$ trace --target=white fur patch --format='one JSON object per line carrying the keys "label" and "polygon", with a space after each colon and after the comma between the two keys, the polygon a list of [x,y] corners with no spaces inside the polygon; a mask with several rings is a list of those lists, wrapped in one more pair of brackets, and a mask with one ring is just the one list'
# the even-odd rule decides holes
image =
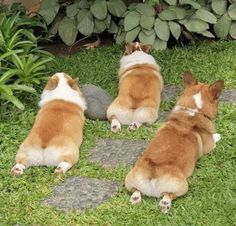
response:
{"label": "white fur patch", "polygon": [[196,116],[194,115],[200,111],[198,109],[190,108],[186,108],[179,106],[181,105],[176,105],[173,110],[175,112],[177,112],[181,110],[185,110],[186,113],[190,116]]}
{"label": "white fur patch", "polygon": [[216,144],[221,138],[221,135],[219,133],[215,133],[214,135],[213,133],[213,139]]}
{"label": "white fur patch", "polygon": [[121,126],[120,122],[116,119],[112,119],[111,126],[111,131],[115,133],[119,132],[121,130]]}
{"label": "white fur patch", "polygon": [[57,167],[57,169],[60,168],[62,169],[63,173],[66,173],[72,166],[73,165],[67,162],[61,162]]}
{"label": "white fur patch", "polygon": [[141,192],[140,191],[136,191],[131,195],[130,200],[131,204],[135,205],[141,202]]}
{"label": "white fur patch", "polygon": [[151,55],[146,53],[142,51],[136,51],[131,54],[126,56],[123,56],[120,61],[120,72],[125,70],[132,66],[139,64],[153,64],[157,66],[155,59]]}
{"label": "white fur patch", "polygon": [[28,158],[29,166],[38,166],[43,165],[43,161],[44,157],[43,153],[43,149],[39,147],[35,147],[30,149],[26,152]]}
{"label": "white fur patch", "polygon": [[200,109],[202,108],[203,104],[201,92],[198,93],[193,96],[193,98],[194,100],[197,108]]}
{"label": "white fur patch", "polygon": [[64,73],[56,73],[59,79],[59,82],[57,86],[54,90],[44,90],[41,96],[41,99],[39,103],[39,106],[42,107],[42,106],[50,101],[57,100],[62,100],[74,103],[78,105],[84,110],[87,108],[85,99],[75,90],[74,90],[68,85],[67,80],[64,75]]}
{"label": "white fur patch", "polygon": [[134,114],[133,110],[132,110],[125,108],[117,107],[113,107],[114,105],[112,107],[112,105],[108,108],[107,113],[107,118],[109,118],[114,115],[118,120],[121,124],[126,125],[130,125],[134,120]]}
{"label": "white fur patch", "polygon": [[16,164],[15,165],[12,169],[12,171],[15,171],[15,175],[19,174],[18,175],[24,174],[23,173],[24,169],[26,168],[25,165],[18,163]]}

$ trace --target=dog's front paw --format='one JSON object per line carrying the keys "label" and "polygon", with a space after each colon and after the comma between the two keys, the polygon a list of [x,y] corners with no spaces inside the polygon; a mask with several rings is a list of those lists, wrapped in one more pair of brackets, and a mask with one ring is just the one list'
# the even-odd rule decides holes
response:
{"label": "dog's front paw", "polygon": [[135,205],[140,203],[141,201],[141,193],[139,191],[135,191],[131,196],[130,200],[131,204]]}
{"label": "dog's front paw", "polygon": [[161,199],[159,203],[160,211],[165,214],[168,213],[171,207],[171,200],[163,198],[164,199]]}
{"label": "dog's front paw", "polygon": [[121,126],[120,122],[116,119],[113,119],[111,125],[111,132],[115,133],[119,133],[117,132],[121,131]]}
{"label": "dog's front paw", "polygon": [[22,175],[25,168],[26,167],[22,164],[18,164],[20,163],[17,164],[12,168],[11,173],[13,176],[18,176]]}
{"label": "dog's front paw", "polygon": [[218,133],[214,133],[213,135],[213,139],[216,144],[221,138],[221,135]]}
{"label": "dog's front paw", "polygon": [[129,125],[128,130],[130,131],[134,131],[138,129],[138,124],[135,122],[133,122]]}

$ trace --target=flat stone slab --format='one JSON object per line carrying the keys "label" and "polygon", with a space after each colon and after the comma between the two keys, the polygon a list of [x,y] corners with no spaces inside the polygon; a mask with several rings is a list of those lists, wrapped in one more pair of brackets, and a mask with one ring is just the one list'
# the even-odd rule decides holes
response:
{"label": "flat stone slab", "polygon": [[223,90],[223,92],[220,98],[221,101],[225,102],[236,103],[236,89],[226,89],[228,90]]}
{"label": "flat stone slab", "polygon": [[166,120],[168,117],[170,113],[171,112],[159,112],[159,114],[158,121],[162,121],[160,122],[166,121]]}
{"label": "flat stone slab", "polygon": [[89,208],[94,208],[103,203],[113,196],[118,192],[119,187],[119,183],[115,181],[103,180],[90,178],[80,177],[71,177],[73,178],[66,179],[64,183],[55,187],[52,197],[48,199],[43,201],[43,204],[52,206],[64,211],[73,210],[83,210]]}
{"label": "flat stone slab", "polygon": [[100,163],[101,164],[105,167],[113,166],[117,166],[121,164],[130,165],[132,165],[137,159],[140,154],[144,151],[148,144],[148,142],[143,140],[119,140],[101,139],[103,140],[99,140],[95,147],[90,150],[89,161],[94,162]]}
{"label": "flat stone slab", "polygon": [[176,86],[172,85],[165,85],[161,95],[162,100],[169,100],[176,97],[180,94],[180,88]]}

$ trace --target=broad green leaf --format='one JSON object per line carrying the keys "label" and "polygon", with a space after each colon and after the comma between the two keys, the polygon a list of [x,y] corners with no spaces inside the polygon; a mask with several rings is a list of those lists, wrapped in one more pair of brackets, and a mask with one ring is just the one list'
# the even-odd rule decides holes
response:
{"label": "broad green leaf", "polygon": [[204,9],[198,9],[196,12],[196,14],[197,18],[198,18],[209,23],[214,24],[217,22],[217,19],[215,15],[208,11]]}
{"label": "broad green leaf", "polygon": [[20,72],[19,71],[18,69],[10,69],[8,70],[0,76],[0,85],[6,83],[9,79],[15,75],[16,75]]}
{"label": "broad green leaf", "polygon": [[170,5],[176,5],[177,4],[177,0],[165,0],[165,2],[166,2]]}
{"label": "broad green leaf", "polygon": [[236,20],[236,3],[234,3],[230,5],[228,9],[228,14],[232,20]]}
{"label": "broad green leaf", "polygon": [[154,28],[155,32],[158,37],[159,38],[164,41],[168,41],[168,40],[170,36],[170,32],[169,28],[168,23],[167,21],[162,21],[161,19],[157,18],[155,22]]}
{"label": "broad green leaf", "polygon": [[155,34],[155,30],[153,29],[149,30],[143,29],[142,30],[147,36],[151,36],[154,32]]}
{"label": "broad green leaf", "polygon": [[105,20],[106,27],[108,28],[110,26],[111,20],[111,15],[109,14],[107,14],[107,16]]}
{"label": "broad green leaf", "polygon": [[141,29],[140,26],[137,27],[131,30],[126,33],[125,38],[126,43],[131,42],[133,42],[137,37]]}
{"label": "broad green leaf", "polygon": [[58,31],[59,29],[59,35],[62,40],[65,44],[69,46],[73,44],[75,42],[78,32],[77,27],[76,29],[76,24],[75,20],[71,18],[65,17],[59,24]]}
{"label": "broad green leaf", "polygon": [[156,19],[152,16],[141,15],[140,24],[142,27],[148,30],[149,30],[153,27],[155,20]]}
{"label": "broad green leaf", "polygon": [[153,46],[155,50],[165,50],[167,47],[167,42],[159,39],[157,37],[153,45]]}
{"label": "broad green leaf", "polygon": [[0,60],[1,60],[15,54],[24,52],[24,50],[23,49],[19,49],[17,50],[11,50],[7,52],[2,55],[0,55]]}
{"label": "broad green leaf", "polygon": [[195,1],[193,0],[179,0],[179,4],[182,5],[186,5],[184,4],[190,5],[195,9],[200,9],[201,7],[202,6]]}
{"label": "broad green leaf", "polygon": [[235,39],[236,39],[236,22],[232,22],[229,33],[232,38]]}
{"label": "broad green leaf", "polygon": [[136,6],[136,10],[141,14],[143,14],[147,16],[153,16],[155,15],[155,11],[153,7],[150,5],[146,3],[140,3]]}
{"label": "broad green leaf", "polygon": [[140,21],[140,14],[138,12],[134,11],[130,11],[127,15],[124,20],[124,27],[125,31],[127,31],[131,30],[139,25]]}
{"label": "broad green leaf", "polygon": [[169,8],[168,6],[168,9],[174,11],[176,14],[176,18],[180,20],[185,18],[187,14],[187,11],[183,8],[174,6],[170,6]]}
{"label": "broad green leaf", "polygon": [[116,34],[118,31],[118,27],[116,23],[115,23],[112,19],[109,27],[108,30],[109,33]]}
{"label": "broad green leaf", "polygon": [[78,3],[79,8],[82,9],[89,9],[90,7],[88,0],[80,0]]}
{"label": "broad green leaf", "polygon": [[14,104],[15,106],[21,110],[24,110],[24,106],[18,98],[12,95],[13,96],[10,96],[2,94],[3,99],[7,100]]}
{"label": "broad green leaf", "polygon": [[171,34],[174,36],[176,40],[178,40],[181,34],[181,27],[178,23],[171,21],[168,22]]}
{"label": "broad green leaf", "polygon": [[2,84],[1,86],[0,84],[0,91],[3,92],[8,96],[14,95],[13,94],[13,93],[10,87],[7,85]]}
{"label": "broad green leaf", "polygon": [[67,17],[73,17],[78,13],[80,9],[79,8],[79,4],[77,3],[69,5],[66,7],[66,13]]}
{"label": "broad green leaf", "polygon": [[123,1],[121,0],[111,0],[107,1],[107,6],[109,11],[113,16],[122,17],[122,16],[125,12],[127,9],[127,8]]}
{"label": "broad green leaf", "polygon": [[101,20],[95,19],[94,24],[94,29],[93,33],[99,34],[105,31],[106,27],[106,23],[105,25],[104,19],[103,21]]}
{"label": "broad green leaf", "polygon": [[198,32],[203,31],[209,28],[208,22],[207,24],[206,22],[199,19],[189,19],[191,20],[187,20],[184,24],[184,25],[188,31],[193,32]]}
{"label": "broad green leaf", "polygon": [[39,13],[45,20],[47,24],[50,24],[52,22],[59,10],[60,6],[58,2],[58,0],[49,0],[51,1],[46,0],[42,0],[41,3],[41,5]]}
{"label": "broad green leaf", "polygon": [[172,20],[170,21],[177,19],[177,16],[175,11],[168,9],[164,10],[159,14],[159,17],[163,20]]}
{"label": "broad green leaf", "polygon": [[154,42],[156,37],[156,35],[153,31],[153,34],[149,36],[147,35],[142,31],[138,34],[140,35],[138,36],[141,43],[149,45],[153,45]]}
{"label": "broad green leaf", "polygon": [[18,90],[27,92],[32,93],[36,93],[36,90],[34,88],[24,85],[17,85],[13,84],[8,86],[13,90]]}
{"label": "broad green leaf", "polygon": [[222,39],[226,38],[230,30],[231,24],[231,19],[228,15],[228,13],[225,13],[224,15],[220,17],[220,20],[219,18],[216,24],[214,24],[214,31],[217,37]]}
{"label": "broad green leaf", "polygon": [[92,14],[89,10],[85,9],[81,9],[83,10],[80,10],[77,17],[78,21],[78,23],[77,27],[80,33],[86,36],[91,35],[93,33],[94,27],[94,23]]}
{"label": "broad green leaf", "polygon": [[212,1],[211,5],[214,12],[219,15],[223,15],[226,11],[227,5],[227,0],[212,0]]}
{"label": "broad green leaf", "polygon": [[115,40],[116,40],[116,44],[121,44],[125,42],[125,36],[126,32],[121,32],[120,34],[116,35]]}
{"label": "broad green leaf", "polygon": [[102,20],[106,18],[107,14],[107,7],[106,0],[95,0],[91,6],[90,9],[95,18],[98,18],[96,19]]}
{"label": "broad green leaf", "polygon": [[139,4],[137,3],[132,3],[128,5],[128,9],[131,10],[133,10],[137,8],[135,7]]}
{"label": "broad green leaf", "polygon": [[215,38],[215,37],[210,31],[206,30],[204,30],[206,31],[196,32],[206,37],[211,38]]}

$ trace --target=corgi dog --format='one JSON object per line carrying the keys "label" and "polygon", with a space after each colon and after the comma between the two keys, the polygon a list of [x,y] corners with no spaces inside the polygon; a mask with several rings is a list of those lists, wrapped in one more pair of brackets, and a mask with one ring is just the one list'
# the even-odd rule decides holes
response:
{"label": "corgi dog", "polygon": [[163,81],[160,73],[160,69],[155,60],[149,53],[151,46],[136,42],[134,43],[130,43],[126,45],[124,54],[120,61],[120,68],[118,73],[119,79],[119,91],[118,96],[109,107],[107,111],[107,117],[111,124],[111,131],[115,133],[119,132],[121,129],[121,124],[130,126],[127,128],[131,131],[138,129],[143,124],[153,124],[157,120],[160,102],[160,97],[163,86]]}
{"label": "corgi dog", "polygon": [[12,175],[17,176],[21,175],[26,168],[32,166],[56,166],[55,173],[59,174],[66,173],[79,159],[79,148],[82,142],[84,121],[85,121],[84,112],[86,108],[86,103],[77,84],[77,80],[72,79],[70,76],[64,73],[56,73],[51,77],[43,91],[39,105],[40,109],[37,115],[32,129],[27,137],[21,145],[15,159],[16,163],[12,170]]}
{"label": "corgi dog", "polygon": [[210,85],[208,84],[198,83],[190,72],[185,72],[183,81],[185,89],[177,104],[171,112],[167,121],[158,131],[156,135],[147,148],[142,156],[139,158],[134,167],[127,175],[125,181],[125,185],[128,190],[133,193],[130,200],[133,205],[141,202],[141,194],[153,197],[163,197],[158,204],[162,213],[166,213],[170,210],[172,200],[187,193],[188,187],[187,178],[192,175],[196,162],[203,154],[207,154],[214,148],[216,143],[220,140],[220,134],[216,133],[213,121],[217,114],[218,103],[220,95],[224,86],[224,82],[220,80]]}

